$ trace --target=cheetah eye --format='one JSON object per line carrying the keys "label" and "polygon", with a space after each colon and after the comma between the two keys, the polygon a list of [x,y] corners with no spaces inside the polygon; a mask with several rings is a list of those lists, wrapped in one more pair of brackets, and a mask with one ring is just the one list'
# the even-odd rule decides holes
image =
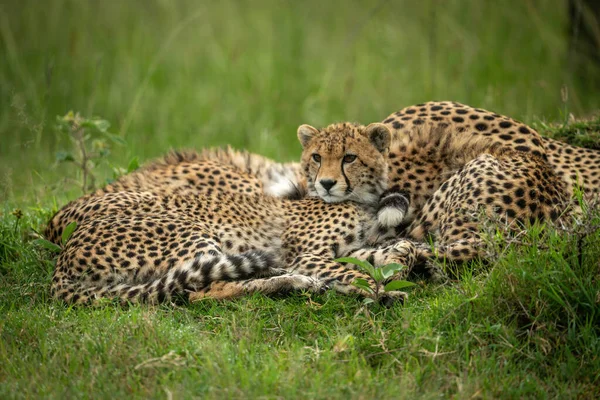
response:
{"label": "cheetah eye", "polygon": [[312,158],[315,162],[320,163],[321,161],[321,157],[320,155],[315,153],[315,154],[312,155]]}
{"label": "cheetah eye", "polygon": [[355,161],[357,157],[358,156],[354,155],[349,154],[344,156],[343,161],[345,163],[351,163]]}

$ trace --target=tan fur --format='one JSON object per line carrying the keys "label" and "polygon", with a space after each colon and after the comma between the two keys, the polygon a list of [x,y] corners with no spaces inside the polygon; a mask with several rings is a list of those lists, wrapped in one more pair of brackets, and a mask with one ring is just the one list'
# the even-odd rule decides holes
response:
{"label": "tan fur", "polygon": [[[377,124],[367,127],[355,124],[345,123],[330,125],[320,131],[306,125],[299,128],[298,135],[300,140],[304,147],[301,159],[301,167],[304,172],[309,195],[321,197],[328,202],[339,202],[351,200],[367,204],[375,204],[379,199],[379,195],[383,192],[387,176],[387,166],[386,159],[389,151],[390,135],[389,130],[381,124]],[[328,181],[335,184],[328,190],[323,184]],[[357,157],[349,162],[345,161],[347,156]],[[374,140],[380,148],[374,147]]]}
{"label": "tan fur", "polygon": [[[171,155],[161,162],[152,164],[104,189],[70,203],[54,217],[48,230],[48,238],[57,242],[65,225],[76,221],[77,227],[58,257],[52,281],[52,296],[68,303],[87,304],[106,298],[116,298],[123,302],[151,302],[172,301],[180,295],[195,300],[206,297],[230,298],[253,292],[272,293],[300,289],[318,291],[330,287],[342,293],[369,294],[350,284],[358,277],[366,279],[374,285],[371,279],[351,266],[335,262],[336,257],[349,256],[370,260],[379,266],[393,262],[407,265],[404,276],[415,261],[416,248],[408,241],[377,248],[365,247],[369,238],[377,237],[383,240],[393,236],[393,230],[385,234],[377,229],[374,210],[370,205],[354,203],[328,204],[319,199],[312,198],[295,201],[235,191],[232,182],[246,182],[249,188],[254,188],[257,179],[229,165],[222,165],[213,160],[199,160],[192,154],[183,156]],[[208,176],[230,175],[228,185],[179,185],[181,176],[189,176],[197,171]],[[399,292],[385,293],[384,301],[402,300],[406,294]],[[171,177],[172,166],[185,169]],[[385,165],[384,155],[380,153],[378,163]]]}
{"label": "tan fur", "polygon": [[[583,159],[597,162],[597,154],[584,150],[570,149],[571,159],[565,158],[566,147],[544,140],[532,128],[505,116],[453,102],[430,102],[405,108],[391,115],[382,122],[392,131],[389,159],[388,186],[410,193],[410,203],[404,234],[418,241],[426,241],[431,234],[436,238],[436,248],[433,252],[425,246],[417,246],[425,257],[441,256],[456,261],[468,260],[480,255],[479,216],[486,215],[500,220],[505,224],[516,228],[535,220],[558,218],[566,208],[574,174],[581,176],[586,190],[594,194],[598,186],[597,165],[592,166],[591,172],[584,171]],[[333,125],[346,130],[349,139],[355,136],[353,124],[345,123]],[[311,150],[306,148],[301,159],[306,165]],[[314,173],[304,168],[309,186]],[[339,158],[333,145],[328,151]]]}
{"label": "tan fur", "polygon": [[265,187],[271,187],[285,180],[291,181],[290,193],[278,197],[304,198],[304,185],[295,185],[299,173],[299,165],[291,167],[245,151],[240,151],[228,148],[208,149],[198,152],[190,150],[171,151],[165,156],[146,164],[137,170],[118,179],[93,193],[73,201],[57,212],[46,227],[45,236],[55,243],[60,244],[61,235],[68,221],[79,219],[83,213],[90,214],[97,212],[86,204],[90,198],[108,193],[127,191],[134,192],[153,192],[167,194],[181,194],[210,193],[217,190],[250,195],[263,195]]}

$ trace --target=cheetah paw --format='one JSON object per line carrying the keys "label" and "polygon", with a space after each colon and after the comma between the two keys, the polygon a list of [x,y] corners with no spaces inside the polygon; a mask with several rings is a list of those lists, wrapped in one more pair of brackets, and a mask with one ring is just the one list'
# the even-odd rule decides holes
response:
{"label": "cheetah paw", "polygon": [[311,276],[301,275],[288,275],[288,283],[293,290],[306,290],[311,292],[320,293],[326,291],[328,287],[323,281]]}
{"label": "cheetah paw", "polygon": [[412,253],[415,253],[416,251],[415,247],[413,243],[407,240],[401,240],[391,245],[391,250],[396,253],[403,256],[407,256]]}
{"label": "cheetah paw", "polygon": [[414,246],[411,241],[402,240],[391,245],[386,252],[385,259],[383,264],[389,264],[394,263],[404,265],[405,267],[391,279],[400,279],[407,276],[415,263],[416,259],[416,251]]}

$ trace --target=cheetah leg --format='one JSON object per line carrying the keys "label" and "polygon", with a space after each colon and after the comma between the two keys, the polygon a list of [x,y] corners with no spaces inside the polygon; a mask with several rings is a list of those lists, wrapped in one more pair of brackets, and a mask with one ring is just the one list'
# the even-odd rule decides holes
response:
{"label": "cheetah leg", "polygon": [[210,286],[199,291],[190,293],[189,298],[190,302],[198,301],[205,298],[224,299],[232,299],[254,293],[261,293],[266,295],[284,293],[292,291],[303,290],[314,292],[320,292],[326,288],[325,282],[306,275],[294,274],[287,274],[266,278],[249,279],[242,281],[232,281],[228,282],[222,281],[213,282]]}
{"label": "cheetah leg", "polygon": [[481,233],[488,222],[509,232],[520,231],[527,221],[556,219],[565,203],[564,185],[543,160],[519,152],[508,152],[497,156],[484,154],[470,162],[444,182],[424,206],[421,217],[409,228],[409,238],[422,242],[431,233],[438,239],[434,250],[428,249],[424,246],[419,249],[419,258],[441,258],[451,262],[463,262],[480,257],[485,258],[485,246],[481,238]]}
{"label": "cheetah leg", "polygon": [[[207,288],[190,294],[190,301],[195,301],[205,298],[229,299],[243,296],[252,293],[259,292],[265,294],[281,293],[296,290],[308,290],[316,293],[326,288],[326,284],[331,285],[334,290],[344,294],[358,294],[365,297],[365,292],[351,284],[357,277],[372,281],[370,277],[351,267],[340,264],[332,260],[328,262],[321,257],[308,254],[300,256],[295,260],[292,268],[293,274],[289,274],[261,279],[251,279],[244,281],[224,282],[220,281],[214,282]],[[382,266],[393,262],[408,265],[414,264],[416,252],[414,245],[408,241],[403,241],[382,248],[374,249],[359,249],[348,255],[361,259],[368,259],[377,266]]]}
{"label": "cheetah leg", "polygon": [[[348,267],[331,259],[322,256],[309,253],[306,253],[299,256],[294,260],[290,269],[293,273],[310,276],[326,283],[327,286],[340,293],[358,295],[364,297],[373,297],[372,295],[352,284],[356,278],[360,278],[364,279],[369,283],[373,290],[375,290],[375,283],[371,277],[357,270]],[[380,301],[387,305],[397,302],[403,302],[407,296],[404,292],[395,291],[393,292],[387,292],[380,296]]]}
{"label": "cheetah leg", "polygon": [[485,258],[485,244],[481,239],[477,230],[479,228],[478,218],[473,211],[468,218],[465,213],[457,211],[452,211],[447,214],[442,216],[438,222],[440,225],[440,230],[445,233],[440,239],[432,244],[422,240],[415,242],[416,250],[416,264],[421,268],[431,282],[441,283],[448,280],[448,271],[441,267],[439,261],[453,265],[459,264],[480,258]]}
{"label": "cheetah leg", "polygon": [[[356,258],[360,260],[366,260],[376,267],[381,267],[393,263],[400,264],[406,267],[389,279],[402,279],[407,276],[416,262],[417,258],[417,249],[414,243],[408,240],[398,240],[388,245],[376,248],[362,248],[351,252],[348,256]],[[348,262],[345,266],[349,268],[354,268]]]}
{"label": "cheetah leg", "polygon": [[439,259],[457,263],[473,260],[484,255],[484,244],[482,240],[474,238],[469,239],[462,239],[443,245],[436,245],[432,246],[426,243],[420,243],[416,245],[416,259],[420,261],[435,259]]}

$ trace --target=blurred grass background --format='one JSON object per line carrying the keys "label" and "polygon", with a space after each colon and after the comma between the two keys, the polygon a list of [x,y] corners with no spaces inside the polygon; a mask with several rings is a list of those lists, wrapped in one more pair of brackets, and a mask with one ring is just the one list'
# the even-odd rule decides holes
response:
{"label": "blurred grass background", "polygon": [[[87,116],[100,115],[113,123],[112,129],[129,143],[112,154],[112,163],[122,166],[135,154],[142,160],[162,154],[170,147],[199,147],[230,144],[282,160],[298,159],[300,148],[295,139],[295,128],[303,122],[318,126],[341,120],[373,122],[404,106],[429,100],[454,100],[494,110],[528,122],[564,120],[565,110],[579,117],[589,116],[600,104],[600,92],[592,80],[580,76],[570,60],[568,7],[565,0],[456,0],[340,1],[194,1],[140,0],[116,1],[36,0],[0,1],[0,200],[42,202],[55,197],[60,201],[79,193],[52,185],[69,171],[66,166],[54,167],[54,154],[67,145],[54,130],[55,117],[72,109]],[[568,88],[568,100],[561,96],[561,87]],[[592,74],[598,72],[592,64],[586,69]]]}

